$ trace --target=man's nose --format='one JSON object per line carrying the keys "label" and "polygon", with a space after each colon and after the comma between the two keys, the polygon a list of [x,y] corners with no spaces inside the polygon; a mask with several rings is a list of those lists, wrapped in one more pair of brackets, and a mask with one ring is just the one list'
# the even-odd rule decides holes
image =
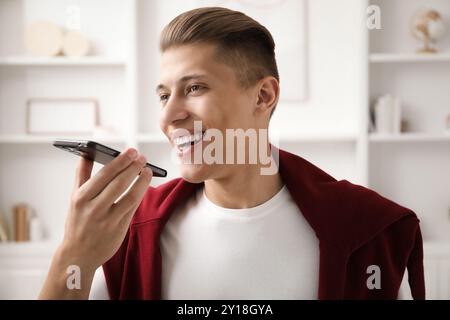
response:
{"label": "man's nose", "polygon": [[163,109],[162,118],[163,122],[167,124],[172,124],[172,123],[186,119],[189,115],[189,113],[183,101],[175,96],[171,96],[170,98]]}

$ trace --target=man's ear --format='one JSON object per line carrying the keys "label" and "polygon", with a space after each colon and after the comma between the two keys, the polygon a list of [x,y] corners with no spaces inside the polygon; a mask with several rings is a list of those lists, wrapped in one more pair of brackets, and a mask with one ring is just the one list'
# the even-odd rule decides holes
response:
{"label": "man's ear", "polygon": [[260,80],[257,87],[257,99],[255,112],[260,112],[270,114],[278,101],[280,88],[279,87],[279,83],[277,79],[272,76],[267,76]]}

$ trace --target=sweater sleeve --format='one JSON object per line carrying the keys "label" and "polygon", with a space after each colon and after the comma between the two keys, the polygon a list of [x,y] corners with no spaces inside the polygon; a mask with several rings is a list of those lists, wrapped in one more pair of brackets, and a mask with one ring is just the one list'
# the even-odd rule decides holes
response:
{"label": "sweater sleeve", "polygon": [[409,256],[407,265],[408,273],[408,280],[411,290],[411,294],[414,300],[425,300],[425,282],[424,277],[423,254],[423,245],[421,231],[419,226],[417,226],[414,246]]}
{"label": "sweater sleeve", "polygon": [[122,285],[122,277],[123,277],[129,240],[130,228],[129,228],[125,237],[125,238],[117,252],[113,255],[111,259],[104,263],[102,267],[108,293],[111,300],[116,300],[120,298],[121,289]]}

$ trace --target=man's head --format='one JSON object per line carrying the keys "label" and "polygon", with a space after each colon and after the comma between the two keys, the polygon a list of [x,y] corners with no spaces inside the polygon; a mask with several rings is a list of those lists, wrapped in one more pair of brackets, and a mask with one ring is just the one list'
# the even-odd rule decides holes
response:
{"label": "man's head", "polygon": [[[160,122],[161,128],[170,139],[177,128],[183,128],[193,132],[195,121],[202,121],[202,130],[215,128],[223,132],[225,138],[225,129],[266,129],[279,97],[279,78],[274,51],[275,44],[268,30],[257,22],[243,13],[223,8],[212,7],[192,10],[175,17],[161,32],[160,47],[162,53],[161,78],[157,90],[160,97],[162,110]],[[220,165],[191,165],[182,167],[182,176],[188,180],[201,181],[225,175],[233,166],[226,168]],[[202,141],[203,147],[207,145],[208,141]]]}

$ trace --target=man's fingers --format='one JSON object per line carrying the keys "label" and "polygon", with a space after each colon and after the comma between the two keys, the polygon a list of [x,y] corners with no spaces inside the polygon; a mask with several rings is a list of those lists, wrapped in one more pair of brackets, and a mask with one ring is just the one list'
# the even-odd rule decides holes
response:
{"label": "man's fingers", "polygon": [[75,178],[74,191],[75,191],[81,187],[86,181],[90,179],[91,174],[93,166],[93,161],[87,159],[81,156],[77,166],[77,168]]}
{"label": "man's fingers", "polygon": [[[120,154],[109,163],[102,167],[97,174],[90,179],[88,183],[84,184],[79,191],[86,200],[90,200],[96,197],[120,172],[127,168],[134,159],[138,156],[138,152],[134,148],[130,148]],[[132,154],[134,153],[130,151],[134,151],[135,156]]]}
{"label": "man's fingers", "polygon": [[127,168],[122,171],[91,201],[103,204],[102,206],[110,207],[113,205],[114,201],[118,199],[130,186],[144,166],[146,161],[145,157],[142,154],[137,160],[132,162]]}
{"label": "man's fingers", "polygon": [[141,202],[145,193],[147,190],[153,176],[152,172],[150,168],[146,167],[141,173],[132,186],[124,196],[117,202],[112,206],[111,215],[123,215],[123,217],[118,217],[122,222],[124,219],[124,223],[129,224],[134,213],[137,208]]}

